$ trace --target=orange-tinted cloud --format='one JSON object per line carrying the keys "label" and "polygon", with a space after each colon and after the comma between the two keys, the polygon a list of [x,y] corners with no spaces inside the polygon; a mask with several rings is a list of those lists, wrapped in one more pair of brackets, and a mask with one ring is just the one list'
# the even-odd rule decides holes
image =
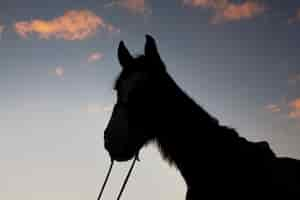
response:
{"label": "orange-tinted cloud", "polygon": [[295,84],[299,82],[300,82],[300,74],[295,74],[297,75],[294,75],[290,77],[289,77],[288,81],[289,83],[294,85]]}
{"label": "orange-tinted cloud", "polygon": [[55,76],[61,79],[62,80],[64,80],[65,71],[64,68],[65,67],[59,66],[55,68],[50,70],[49,73],[51,76]]}
{"label": "orange-tinted cloud", "polygon": [[55,74],[60,77],[63,77],[64,73],[64,68],[62,67],[57,67],[55,70]]}
{"label": "orange-tinted cloud", "polygon": [[84,108],[83,106],[83,111],[90,113],[96,113],[103,112],[103,106],[102,106],[98,104],[90,104],[86,105]]}
{"label": "orange-tinted cloud", "polygon": [[42,39],[48,39],[52,38],[70,40],[81,40],[85,39],[94,35],[99,28],[106,30],[110,32],[118,30],[111,25],[107,23],[100,17],[95,14],[91,11],[87,10],[70,10],[65,12],[63,16],[57,17],[51,20],[45,20],[37,19],[30,21],[20,21],[15,24],[15,29],[18,34],[23,38],[27,38],[29,34],[35,33]]}
{"label": "orange-tinted cloud", "polygon": [[135,14],[144,14],[148,12],[149,11],[149,7],[145,0],[115,0],[111,2],[113,3],[108,4],[110,5],[108,6],[112,6],[116,5],[124,8]]}
{"label": "orange-tinted cloud", "polygon": [[229,3],[224,9],[218,10],[216,16],[212,19],[212,23],[217,23],[227,21],[239,21],[245,19],[251,19],[261,14],[265,11],[265,7],[263,5],[253,2],[244,2],[246,3],[238,4]]}
{"label": "orange-tinted cloud", "polygon": [[253,18],[261,14],[265,11],[265,6],[262,4],[252,1],[248,0],[244,2],[239,4],[230,2],[230,0],[183,0],[183,4],[188,6],[197,7],[209,8],[213,10],[215,13],[213,17],[212,17],[210,21],[214,24],[222,22],[238,21]]}
{"label": "orange-tinted cloud", "polygon": [[228,0],[183,0],[183,4],[187,6],[197,7],[201,7],[210,8],[219,9],[223,8],[229,3]]}
{"label": "orange-tinted cloud", "polygon": [[291,110],[289,113],[289,117],[293,119],[300,119],[300,98],[296,99],[289,103],[289,106]]}
{"label": "orange-tinted cloud", "polygon": [[291,17],[288,19],[288,23],[299,23],[300,21],[300,7],[296,12],[295,16]]}
{"label": "orange-tinted cloud", "polygon": [[113,108],[113,105],[110,105],[104,106],[100,104],[94,103],[90,103],[86,105],[81,108],[81,109],[83,112],[92,113],[96,113],[111,112]]}
{"label": "orange-tinted cloud", "polygon": [[2,34],[5,28],[3,25],[0,25],[0,40],[2,38]]}
{"label": "orange-tinted cloud", "polygon": [[3,32],[5,27],[3,26],[5,25],[0,25],[0,34]]}
{"label": "orange-tinted cloud", "polygon": [[274,113],[280,112],[281,110],[279,106],[275,104],[270,104],[264,107],[266,108],[266,109]]}
{"label": "orange-tinted cloud", "polygon": [[93,52],[95,53],[91,53],[88,57],[88,62],[90,63],[95,62],[99,60],[103,59],[104,55],[100,52]]}

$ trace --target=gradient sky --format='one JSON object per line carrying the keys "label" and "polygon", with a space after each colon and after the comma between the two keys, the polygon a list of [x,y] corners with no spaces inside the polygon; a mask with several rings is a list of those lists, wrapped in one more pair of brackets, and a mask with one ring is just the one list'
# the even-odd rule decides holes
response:
{"label": "gradient sky", "polygon": [[[40,1],[36,0],[11,0],[0,2],[0,178],[0,199],[48,200],[47,199],[67,200],[95,199],[109,164],[109,158],[103,147],[103,131],[108,121],[115,98],[112,88],[113,82],[120,70],[116,55],[116,50],[120,40],[125,40],[128,47],[134,54],[143,53],[144,35],[149,32],[157,39],[160,52],[170,73],[183,89],[222,123],[236,128],[241,135],[251,140],[267,140],[278,155],[300,158],[300,50],[300,2],[292,0],[239,0],[121,0],[117,1],[105,0],[87,0],[83,1],[63,0]],[[141,152],[142,162],[138,164],[122,199],[132,199],[182,200],[185,194],[185,187],[182,179],[176,170],[163,163],[156,149],[150,145]],[[104,197],[111,199],[116,196],[129,164],[121,164],[116,167]]]}

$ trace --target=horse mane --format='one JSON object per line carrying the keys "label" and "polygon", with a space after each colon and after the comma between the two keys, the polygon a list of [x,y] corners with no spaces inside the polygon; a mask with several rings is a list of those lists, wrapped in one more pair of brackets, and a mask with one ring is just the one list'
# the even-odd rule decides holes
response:
{"label": "horse mane", "polygon": [[[188,123],[186,124],[188,127],[190,122],[201,121],[201,123],[206,130],[213,130],[222,129],[222,128],[228,132],[233,136],[238,137],[238,133],[234,129],[227,127],[219,125],[219,121],[214,117],[207,112],[188,95],[183,91],[171,77],[167,73],[165,79],[166,86],[165,90],[166,90],[165,95],[169,95],[172,100],[170,103],[174,105],[180,105],[179,110],[177,107],[176,115],[186,115],[184,122],[172,122],[173,118],[166,118],[165,120],[170,122],[164,122],[167,124],[172,124],[173,126],[178,123]],[[171,128],[167,130],[171,133],[170,137],[164,138],[159,137],[155,138],[155,142],[164,160],[168,162],[171,165],[176,165],[176,161],[174,159],[174,155],[178,149],[175,149],[169,146],[170,144],[168,140],[172,138],[173,142],[177,144],[182,144],[182,140],[195,140],[195,137],[184,137],[180,131],[175,127],[169,126]],[[198,130],[200,128],[192,125],[193,126]],[[192,111],[189,113],[184,113],[187,111]],[[184,146],[180,146],[180,148],[185,148]],[[171,97],[175,94],[175,98]],[[187,133],[188,136],[192,134]],[[189,141],[185,142],[189,144]]]}
{"label": "horse mane", "polygon": [[[169,136],[161,137],[159,133],[156,139],[155,137],[155,142],[164,160],[168,162],[171,165],[178,164],[175,155],[179,150],[176,148],[182,148],[181,151],[185,151],[188,146],[183,145],[195,144],[195,140],[198,140],[197,132],[194,131],[204,132],[203,139],[206,139],[214,145],[225,147],[220,144],[227,144],[226,151],[230,151],[237,155],[248,156],[245,154],[249,153],[249,156],[253,156],[254,153],[256,157],[265,156],[270,158],[276,156],[274,154],[266,142],[251,142],[240,136],[236,129],[228,126],[221,125],[218,120],[207,112],[179,87],[173,79],[167,74],[165,83],[167,88],[165,88],[166,91],[164,95],[169,95],[172,101],[167,102],[173,106],[180,105],[175,111],[167,109],[168,115],[173,115],[184,116],[179,119],[173,116],[164,118],[166,124],[170,126],[163,132],[169,132]],[[177,144],[177,147],[171,146],[173,144]],[[191,133],[185,133],[184,131],[193,132]],[[185,152],[187,156],[189,152]]]}

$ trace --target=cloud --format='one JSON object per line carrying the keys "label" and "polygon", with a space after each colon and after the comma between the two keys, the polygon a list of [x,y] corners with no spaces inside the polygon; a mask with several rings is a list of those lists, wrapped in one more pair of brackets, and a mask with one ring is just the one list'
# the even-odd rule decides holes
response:
{"label": "cloud", "polygon": [[216,15],[212,18],[212,23],[226,22],[235,21],[239,21],[245,19],[251,19],[261,14],[265,11],[265,7],[263,5],[253,2],[247,2],[240,4],[236,4],[230,3],[223,9],[217,11]]}
{"label": "cloud", "polygon": [[5,27],[3,26],[5,25],[0,25],[0,34],[3,32]]}
{"label": "cloud", "polygon": [[289,113],[289,118],[294,119],[300,119],[300,98],[298,98],[294,100],[289,103],[289,106],[291,110]]}
{"label": "cloud", "polygon": [[214,15],[211,19],[211,23],[215,24],[223,22],[227,22],[238,21],[242,20],[251,19],[263,13],[266,9],[264,5],[263,4],[248,0],[242,3],[233,3],[229,1],[231,0],[183,0],[183,3],[185,6],[198,7],[208,8],[213,10],[215,14]]}
{"label": "cloud", "polygon": [[228,4],[228,0],[183,0],[183,4],[187,6],[198,7],[213,8],[217,9],[218,8],[224,7]]}
{"label": "cloud", "polygon": [[300,74],[295,74],[297,75],[294,75],[290,77],[289,76],[288,83],[295,85],[298,81],[299,83],[300,80]]}
{"label": "cloud", "polygon": [[104,106],[99,104],[93,103],[95,104],[90,103],[82,107],[82,111],[84,112],[91,113],[96,113],[107,112],[111,112],[113,108],[113,105]]}
{"label": "cloud", "polygon": [[102,60],[104,56],[101,52],[93,52],[95,53],[91,53],[88,57],[88,62],[90,63],[95,62],[99,60]]}
{"label": "cloud", "polygon": [[51,70],[50,72],[50,76],[51,75],[55,76],[63,80],[64,79],[65,71],[63,67],[61,66],[60,66],[56,67],[56,68]]}
{"label": "cloud", "polygon": [[98,113],[103,111],[103,107],[101,105],[97,104],[89,104],[84,108],[84,112],[85,111],[89,113]]}
{"label": "cloud", "polygon": [[2,38],[2,34],[5,28],[5,26],[0,24],[0,40]]}
{"label": "cloud", "polygon": [[146,0],[115,0],[108,4],[106,5],[109,6],[115,6],[113,5],[119,6],[126,9],[135,14],[145,14],[150,11],[150,9],[147,3],[146,4]]}
{"label": "cloud", "polygon": [[42,39],[48,39],[52,38],[68,40],[82,40],[90,37],[96,34],[97,30],[102,29],[111,32],[120,31],[110,24],[106,23],[103,19],[95,14],[91,11],[87,10],[70,10],[65,12],[63,16],[57,17],[51,20],[47,20],[35,19],[31,21],[20,21],[15,23],[14,27],[16,32],[23,38],[28,38],[29,34],[36,34]]}
{"label": "cloud", "polygon": [[103,110],[106,112],[111,112],[113,110],[114,106],[113,104],[105,106],[104,105]]}
{"label": "cloud", "polygon": [[293,23],[299,23],[300,21],[300,7],[296,12],[295,16],[291,17],[288,19],[288,23],[292,24]]}
{"label": "cloud", "polygon": [[267,104],[269,105],[265,106],[265,108],[273,113],[276,113],[281,111],[280,107],[278,105],[274,104]]}

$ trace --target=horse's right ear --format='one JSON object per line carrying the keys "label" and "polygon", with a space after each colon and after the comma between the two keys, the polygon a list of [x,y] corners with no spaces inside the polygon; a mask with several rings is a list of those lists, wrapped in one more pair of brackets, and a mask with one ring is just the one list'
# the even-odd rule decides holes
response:
{"label": "horse's right ear", "polygon": [[153,60],[156,60],[161,61],[161,60],[156,44],[155,39],[151,36],[147,34],[146,37],[145,51],[145,55],[149,58]]}
{"label": "horse's right ear", "polygon": [[123,41],[122,40],[119,44],[118,51],[118,57],[120,64],[123,68],[130,67],[128,66],[132,65],[132,63],[134,59],[126,47]]}

